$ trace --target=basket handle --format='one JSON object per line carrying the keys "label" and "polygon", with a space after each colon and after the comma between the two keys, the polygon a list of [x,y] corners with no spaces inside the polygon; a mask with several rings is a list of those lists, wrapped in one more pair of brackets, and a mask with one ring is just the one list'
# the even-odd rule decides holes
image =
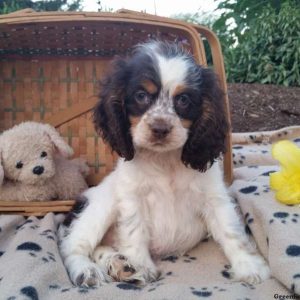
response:
{"label": "basket handle", "polygon": [[7,15],[19,15],[23,14],[32,13],[36,12],[36,11],[30,8],[25,8],[27,9],[23,9],[12,12]]}

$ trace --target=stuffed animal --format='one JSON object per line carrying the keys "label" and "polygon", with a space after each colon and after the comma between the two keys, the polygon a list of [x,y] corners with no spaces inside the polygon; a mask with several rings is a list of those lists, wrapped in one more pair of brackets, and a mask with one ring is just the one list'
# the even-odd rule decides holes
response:
{"label": "stuffed animal", "polygon": [[287,204],[300,204],[300,149],[293,143],[289,141],[285,140],[277,143],[273,145],[272,149],[272,153],[273,157],[279,161],[281,167],[281,171],[270,174],[270,187],[276,191],[275,197],[278,201]]}
{"label": "stuffed animal", "polygon": [[0,136],[0,200],[9,201],[38,201],[75,199],[74,198],[88,187],[84,179],[88,175],[89,169],[85,162],[79,159],[67,160],[73,153],[72,148],[67,144],[53,127],[49,125],[33,122],[24,122],[4,132]]}

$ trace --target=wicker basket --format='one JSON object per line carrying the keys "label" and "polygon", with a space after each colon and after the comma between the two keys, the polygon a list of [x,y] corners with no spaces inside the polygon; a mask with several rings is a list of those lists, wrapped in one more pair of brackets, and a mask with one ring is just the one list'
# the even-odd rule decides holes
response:
{"label": "wicker basket", "polygon": [[[99,91],[98,84],[99,80],[105,72],[110,61],[115,55],[121,55],[129,53],[134,45],[150,38],[157,38],[170,41],[178,41],[191,51],[200,64],[206,65],[205,53],[202,41],[202,35],[209,41],[212,49],[215,70],[219,75],[224,91],[226,86],[222,55],[218,41],[214,34],[204,27],[191,25],[180,21],[124,10],[117,13],[49,12],[38,13],[27,9],[0,17],[0,132],[26,120],[31,120],[49,123],[56,127],[60,133],[73,148],[76,156],[81,156],[87,160],[91,169],[91,174],[88,179],[89,185],[94,185],[100,182],[112,169],[117,158],[96,134],[91,121],[91,110],[96,102]],[[28,215],[43,215],[50,211],[56,212],[69,210],[73,203],[72,198],[65,201],[39,202],[0,202],[0,213],[10,213]],[[225,155],[224,162],[225,177],[227,184],[232,182],[231,139],[228,133],[227,144],[228,151]],[[229,120],[228,100],[226,96],[226,106]]]}

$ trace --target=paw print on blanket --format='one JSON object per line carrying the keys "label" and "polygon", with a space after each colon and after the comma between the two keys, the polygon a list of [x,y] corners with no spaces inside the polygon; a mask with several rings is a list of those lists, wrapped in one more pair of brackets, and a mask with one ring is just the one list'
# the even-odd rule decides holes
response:
{"label": "paw print on blanket", "polygon": [[126,290],[132,290],[136,291],[137,290],[141,290],[141,288],[133,284],[127,283],[119,283],[115,286],[119,288],[119,289]]}
{"label": "paw print on blanket", "polygon": [[242,188],[238,191],[244,194],[249,194],[254,193],[255,195],[256,190],[257,192],[258,187],[254,185],[251,185],[247,186],[243,188]]}
{"label": "paw print on blanket", "polygon": [[[23,287],[20,291],[20,296],[22,296],[22,299],[31,300],[39,300],[39,298],[38,293],[35,287],[31,286],[25,286],[27,287]],[[8,300],[13,300],[20,299],[20,298],[15,296],[11,296],[6,299]],[[24,298],[25,297],[27,298]]]}
{"label": "paw print on blanket", "polygon": [[250,224],[254,222],[254,218],[250,216],[250,214],[251,213],[247,212],[244,217],[245,223],[245,230],[246,234],[251,235],[252,235],[252,232],[249,226],[249,224]]}
{"label": "paw print on blanket", "polygon": [[221,274],[224,278],[228,279],[232,279],[232,275],[230,271],[231,267],[230,265],[224,265],[224,268],[221,272]]}
{"label": "paw print on blanket", "polygon": [[[243,165],[245,160],[246,160],[246,159],[245,155],[239,152],[235,153],[232,154],[233,159],[233,163],[235,166],[239,165]],[[235,149],[240,146],[236,146],[238,147],[232,147]]]}
{"label": "paw print on blanket", "polygon": [[296,291],[296,287],[298,287],[298,291],[299,293],[300,281],[300,273],[295,273],[297,274],[293,275],[293,283],[291,285],[291,290],[294,294]]}
{"label": "paw print on blanket", "polygon": [[198,259],[194,256],[191,256],[187,253],[183,255],[184,259],[183,261],[186,263],[189,263],[194,261]]}
{"label": "paw print on blanket", "polygon": [[158,280],[149,284],[150,288],[146,291],[151,292],[152,292],[156,290],[156,289],[162,285],[164,285],[164,283],[162,282],[165,278],[164,277],[160,277]]}
{"label": "paw print on blanket", "polygon": [[214,296],[219,293],[221,293],[220,298],[223,298],[224,296],[224,292],[225,292],[228,290],[223,287],[214,286],[213,288],[203,287],[200,288],[190,287],[190,289],[193,295],[203,298],[207,298],[213,296]]}
{"label": "paw print on blanket", "polygon": [[45,237],[50,240],[56,241],[54,232],[50,229],[46,229],[48,230],[44,230],[41,234],[40,232],[40,235]]}
{"label": "paw print on blanket", "polygon": [[[46,253],[47,254],[43,256],[42,251],[42,247],[38,244],[34,242],[24,242],[16,247],[16,250],[19,251],[24,251],[28,253],[31,257],[35,257],[42,256],[41,259],[44,263],[55,262],[55,257],[52,253],[47,251]],[[42,255],[39,255],[40,254]]]}
{"label": "paw print on blanket", "polygon": [[[300,245],[291,244],[293,245],[289,245],[286,249],[286,254],[289,258],[293,259],[294,258],[299,259],[300,257]],[[299,294],[300,290],[300,273],[297,273],[293,275],[291,282],[290,289],[293,294]]]}
{"label": "paw print on blanket", "polygon": [[292,214],[287,212],[281,211],[273,213],[273,217],[275,218],[270,219],[269,222],[270,224],[280,222],[283,224],[290,224],[292,223],[297,224],[299,220],[299,214],[295,213]]}
{"label": "paw print on blanket", "polygon": [[246,195],[250,195],[259,196],[263,193],[268,193],[270,191],[270,187],[268,185],[264,185],[260,186],[260,188],[256,185],[252,183],[253,184],[249,184],[249,185],[239,189],[239,192]]}
{"label": "paw print on blanket", "polygon": [[33,221],[32,219],[28,219],[22,224],[15,227],[16,231],[20,231],[24,229],[25,229],[26,225],[34,222]]}

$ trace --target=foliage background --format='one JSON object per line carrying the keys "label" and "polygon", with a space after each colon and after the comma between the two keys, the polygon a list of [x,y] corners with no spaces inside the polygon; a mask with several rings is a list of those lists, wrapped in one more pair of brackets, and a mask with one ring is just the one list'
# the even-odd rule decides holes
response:
{"label": "foliage background", "polygon": [[[197,13],[193,15],[177,15],[176,17],[191,22],[208,26],[216,32],[222,45],[228,82],[266,83],[290,86],[300,86],[300,0],[295,0],[220,0],[216,11],[222,11],[220,17],[203,15]],[[209,63],[211,58],[208,57]]]}
{"label": "foliage background", "polygon": [[25,0],[0,0],[0,14],[3,14],[12,12],[18,10],[27,8],[31,8],[37,11],[51,11],[66,10],[68,11],[79,10],[83,7],[81,7],[82,0],[41,0],[37,1]]}

